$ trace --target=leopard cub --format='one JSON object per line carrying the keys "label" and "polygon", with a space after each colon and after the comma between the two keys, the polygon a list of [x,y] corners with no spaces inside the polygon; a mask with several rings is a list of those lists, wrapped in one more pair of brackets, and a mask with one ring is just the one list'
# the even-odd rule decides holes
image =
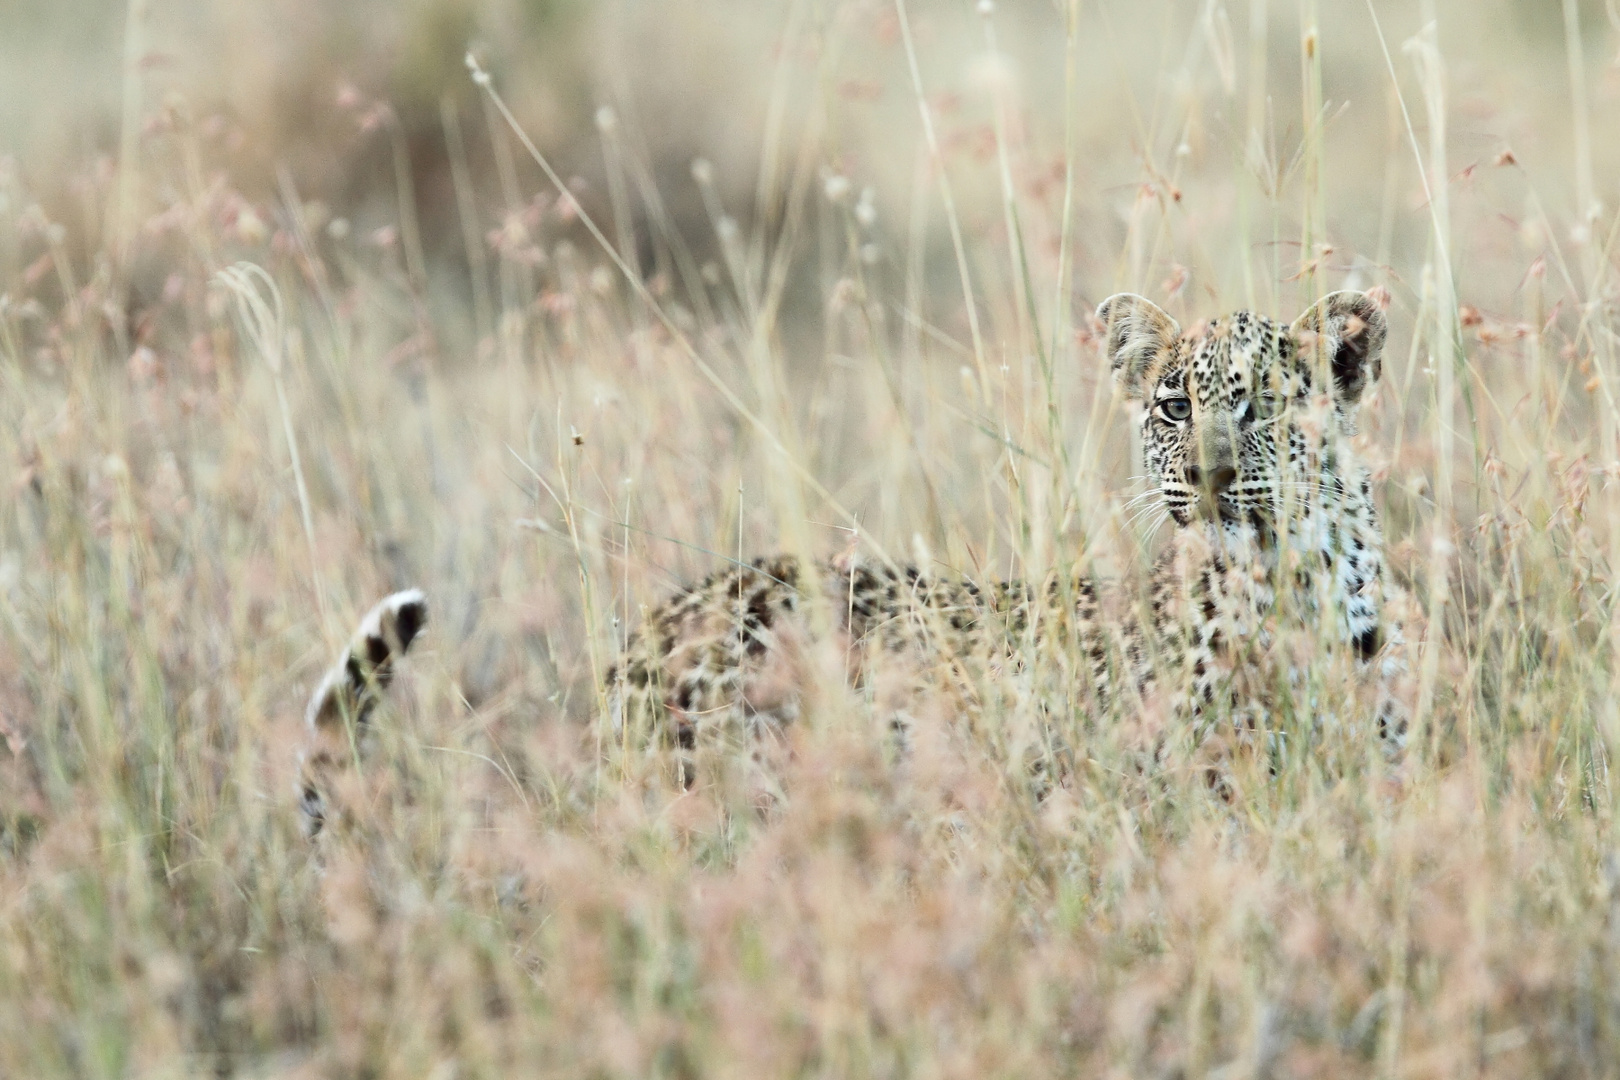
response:
{"label": "leopard cub", "polygon": [[[1407,674],[1402,593],[1388,580],[1370,476],[1353,452],[1357,407],[1379,374],[1388,325],[1379,304],[1361,292],[1331,293],[1288,326],[1245,310],[1183,330],[1169,314],[1139,295],[1116,294],[1095,312],[1115,384],[1137,414],[1151,499],[1175,527],[1143,590],[1103,584],[1061,567],[1041,581],[978,581],[967,575],[847,557],[809,563],[784,554],[727,567],[655,607],[610,671],[606,688],[610,721],[618,732],[690,749],[709,731],[759,730],[792,722],[803,704],[806,647],[835,634],[857,685],[888,663],[914,671],[1015,666],[1026,644],[1062,651],[1090,685],[1092,702],[1165,699],[1171,716],[1206,731],[1218,720],[1249,727],[1265,725],[1282,685],[1299,678],[1298,643],[1343,656],[1369,691],[1369,708],[1306,701],[1319,721],[1362,723],[1394,753],[1404,736]],[[426,613],[419,593],[367,618],[384,629],[360,635],[323,682],[309,711],[315,762],[332,762],[331,717],[361,722]],[[321,803],[318,782],[306,776],[305,805],[318,825]]]}

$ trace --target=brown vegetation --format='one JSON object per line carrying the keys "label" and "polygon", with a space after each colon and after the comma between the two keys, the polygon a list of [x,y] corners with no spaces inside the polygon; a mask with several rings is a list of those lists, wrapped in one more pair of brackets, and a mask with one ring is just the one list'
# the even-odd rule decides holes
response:
{"label": "brown vegetation", "polygon": [[[6,9],[0,176],[0,1076],[1605,1076],[1620,1066],[1620,859],[1615,853],[1617,433],[1616,102],[1612,5],[1479,0],[1330,4],[1224,0],[971,5],[880,1],[179,3],[102,4],[134,48],[53,22],[49,4]],[[1285,714],[1286,753],[1237,758],[1230,802],[1191,772],[1141,770],[1134,716],[1043,715],[1012,693],[971,725],[941,714],[898,761],[861,700],[832,686],[788,737],[770,801],[723,777],[684,794],[647,781],[647,763],[601,745],[599,675],[645,603],[740,551],[885,551],[990,574],[1032,573],[1073,558],[1128,576],[1144,555],[1121,510],[1132,491],[1129,435],[1082,314],[1116,288],[1149,293],[1184,322],[1242,305],[1290,318],[1322,290],[1387,289],[1393,340],[1363,426],[1398,567],[1447,628],[1424,660],[1425,705],[1407,763],[1393,770],[1352,735]],[[314,848],[300,835],[295,788],[302,702],[361,610],[407,584],[429,592],[434,623],[379,716],[351,830]],[[1037,799],[1025,752],[1050,723],[1080,752],[1071,783]],[[564,184],[555,188],[460,63],[470,45]]]}

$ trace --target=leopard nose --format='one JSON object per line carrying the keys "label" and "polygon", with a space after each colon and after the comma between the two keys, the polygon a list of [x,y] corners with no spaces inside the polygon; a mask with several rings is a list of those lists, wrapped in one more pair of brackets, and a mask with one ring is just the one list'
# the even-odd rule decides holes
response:
{"label": "leopard nose", "polygon": [[1216,495],[1223,493],[1234,484],[1237,478],[1237,470],[1229,464],[1223,464],[1204,469],[1196,464],[1188,468],[1188,480],[1193,486],[1202,488]]}

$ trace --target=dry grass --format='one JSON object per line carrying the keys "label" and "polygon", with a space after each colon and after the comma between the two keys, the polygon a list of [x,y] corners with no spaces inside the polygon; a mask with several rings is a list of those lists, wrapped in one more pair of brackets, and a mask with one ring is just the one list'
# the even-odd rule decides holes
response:
{"label": "dry grass", "polygon": [[[0,1076],[1608,1076],[1620,1069],[1620,864],[1614,853],[1616,470],[1616,355],[1613,30],[1596,4],[1380,3],[1388,62],[1365,6],[1298,4],[1075,2],[979,16],[963,5],[807,2],[772,5],[651,4],[572,13],[588,76],[515,99],[578,197],[559,197],[463,77],[388,109],[355,71],[318,70],[322,166],[276,172],[265,163],[316,159],[296,117],[254,126],[240,94],[220,121],[203,85],[230,60],[182,52],[180,75],[130,56],[105,159],[62,171],[24,145],[0,179]],[[645,604],[738,551],[867,549],[1005,575],[1082,557],[1112,576],[1135,573],[1142,545],[1119,513],[1132,488],[1128,428],[1103,376],[1082,313],[1118,287],[1147,292],[1185,321],[1247,303],[1290,319],[1314,293],[1346,285],[1388,288],[1394,334],[1382,386],[1362,417],[1396,563],[1446,627],[1423,659],[1431,706],[1398,776],[1346,732],[1296,733],[1278,767],[1240,758],[1230,804],[1188,772],[1137,770],[1130,717],[1041,710],[1005,687],[975,719],[938,715],[897,763],[863,702],[828,685],[777,766],[769,810],[739,781],[672,794],[599,745],[597,676]],[[363,819],[315,853],[300,836],[293,789],[302,699],[359,612],[389,587],[423,586],[435,610],[353,794]],[[1032,796],[1027,751],[1054,728],[1078,754],[1070,784],[1041,801]],[[264,268],[259,318],[242,320],[218,272],[243,260]],[[441,2],[408,8],[487,32],[520,9]],[[491,62],[496,87],[538,77]]]}

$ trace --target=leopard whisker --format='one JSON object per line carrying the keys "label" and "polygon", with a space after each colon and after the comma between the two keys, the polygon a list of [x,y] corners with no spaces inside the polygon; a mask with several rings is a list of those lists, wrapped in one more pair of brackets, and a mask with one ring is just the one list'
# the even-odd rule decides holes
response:
{"label": "leopard whisker", "polygon": [[1165,494],[1162,488],[1155,488],[1132,497],[1123,504],[1123,509],[1128,510],[1147,500],[1161,497]]}
{"label": "leopard whisker", "polygon": [[1165,506],[1156,505],[1145,508],[1127,518],[1126,528],[1133,528],[1143,521],[1152,519],[1158,513],[1168,518],[1170,512]]}

